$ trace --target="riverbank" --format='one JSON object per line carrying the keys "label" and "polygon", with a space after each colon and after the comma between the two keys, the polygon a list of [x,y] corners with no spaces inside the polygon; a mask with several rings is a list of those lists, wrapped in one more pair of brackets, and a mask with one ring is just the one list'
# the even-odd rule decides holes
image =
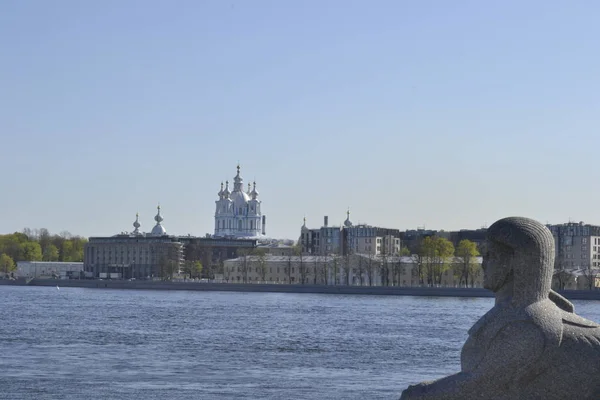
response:
{"label": "riverbank", "polygon": [[[106,289],[159,290],[223,291],[242,292],[310,293],[320,294],[386,295],[407,296],[458,297],[493,297],[493,292],[480,288],[446,288],[412,287],[348,286],[339,285],[335,286],[330,285],[268,284],[218,283],[146,281],[90,280],[69,280],[35,279],[28,282],[22,279],[17,281],[0,280],[0,285],[31,286],[51,286]],[[600,300],[600,291],[562,291],[562,295],[571,300]]]}

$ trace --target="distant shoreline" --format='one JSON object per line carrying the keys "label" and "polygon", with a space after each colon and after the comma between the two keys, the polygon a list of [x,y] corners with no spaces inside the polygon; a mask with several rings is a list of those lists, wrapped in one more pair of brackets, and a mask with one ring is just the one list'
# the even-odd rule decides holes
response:
{"label": "distant shoreline", "polygon": [[[470,297],[489,298],[493,297],[493,292],[480,288],[442,288],[420,287],[398,287],[327,285],[271,284],[216,283],[182,282],[148,281],[92,280],[70,280],[34,279],[27,283],[24,279],[14,281],[0,280],[0,285],[27,286],[51,286],[108,289],[157,290],[221,291],[246,292],[304,293],[323,294],[375,295],[414,296],[443,297]],[[567,298],[571,300],[600,300],[600,291],[580,291],[568,290],[560,293]]]}

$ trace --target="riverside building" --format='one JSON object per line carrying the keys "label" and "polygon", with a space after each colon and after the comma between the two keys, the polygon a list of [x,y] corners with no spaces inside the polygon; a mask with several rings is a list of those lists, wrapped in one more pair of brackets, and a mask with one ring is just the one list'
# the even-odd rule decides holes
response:
{"label": "riverside building", "polygon": [[600,226],[585,224],[582,222],[577,223],[569,222],[569,223],[554,225],[547,225],[553,235],[555,242],[555,256],[557,267],[580,268],[596,268],[600,267]]}
{"label": "riverside building", "polygon": [[[367,254],[354,254],[345,256],[335,255],[308,255],[300,256],[294,255],[282,256],[266,255],[262,256],[248,255],[225,261],[222,279],[229,283],[264,283],[287,284],[347,285],[366,286],[388,286],[415,287],[424,286],[419,279],[419,260],[409,256],[394,256]],[[447,262],[447,268],[440,277],[440,282],[435,286],[444,287],[459,287],[461,283],[459,278],[454,272],[460,263],[460,259],[452,257]],[[473,261],[473,274],[469,280],[469,287],[482,287],[483,281],[483,274],[481,269],[482,257],[475,257]]]}
{"label": "riverside building", "polygon": [[329,226],[329,218],[325,215],[323,226],[316,229],[309,229],[306,225],[306,217],[301,228],[300,243],[304,254],[320,255],[341,254],[339,255],[356,254],[389,255],[396,255],[400,253],[401,247],[401,232],[396,229],[391,229],[371,226],[366,224],[362,224],[354,225],[350,219],[350,212],[347,210],[347,217],[343,224],[339,226]]}
{"label": "riverside building", "polygon": [[143,279],[165,276],[168,270],[174,270],[178,272],[183,259],[183,245],[180,238],[168,235],[162,223],[163,219],[159,205],[155,219],[156,223],[150,233],[142,233],[139,229],[141,225],[137,213],[135,222],[133,223],[134,231],[130,233],[123,233],[108,237],[90,237],[84,248],[84,270],[94,278],[131,279]]}
{"label": "riverside building", "polygon": [[154,219],[156,223],[149,234],[140,231],[141,226],[138,214],[133,224],[134,230],[107,237],[90,237],[84,248],[84,260],[83,267],[87,277],[107,279],[148,279],[164,277],[179,273],[183,264],[184,260],[201,261],[203,268],[203,275],[211,280],[222,267],[223,261],[237,257],[238,251],[242,249],[250,251],[256,247],[257,241],[252,239],[241,239],[169,235],[162,223],[164,219],[159,205]]}

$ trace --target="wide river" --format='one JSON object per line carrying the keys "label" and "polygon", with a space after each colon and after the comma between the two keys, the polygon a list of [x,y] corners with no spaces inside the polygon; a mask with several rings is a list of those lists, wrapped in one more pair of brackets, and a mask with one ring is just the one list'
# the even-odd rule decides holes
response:
{"label": "wide river", "polygon": [[[408,384],[436,378],[459,370],[459,353],[470,326],[492,306],[493,299],[255,293],[111,290],[96,289],[0,286],[0,399],[285,399],[396,399]],[[600,301],[576,301],[577,313],[600,321]]]}

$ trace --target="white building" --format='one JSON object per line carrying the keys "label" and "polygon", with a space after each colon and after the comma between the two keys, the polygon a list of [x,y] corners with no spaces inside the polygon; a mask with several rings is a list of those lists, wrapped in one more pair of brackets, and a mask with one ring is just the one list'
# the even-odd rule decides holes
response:
{"label": "white building", "polygon": [[83,270],[84,262],[54,262],[32,261],[19,261],[17,264],[17,271],[16,273],[17,277],[30,278],[53,277],[51,276],[60,277],[66,277],[71,274],[79,276],[79,272]]}
{"label": "white building", "polygon": [[265,234],[265,227],[266,219],[261,212],[261,201],[257,199],[259,194],[256,188],[256,182],[251,186],[249,182],[246,193],[244,190],[242,177],[240,175],[240,166],[238,165],[234,183],[233,192],[229,191],[229,181],[226,181],[225,188],[221,182],[221,189],[218,193],[219,198],[216,202],[214,237],[258,237]]}

